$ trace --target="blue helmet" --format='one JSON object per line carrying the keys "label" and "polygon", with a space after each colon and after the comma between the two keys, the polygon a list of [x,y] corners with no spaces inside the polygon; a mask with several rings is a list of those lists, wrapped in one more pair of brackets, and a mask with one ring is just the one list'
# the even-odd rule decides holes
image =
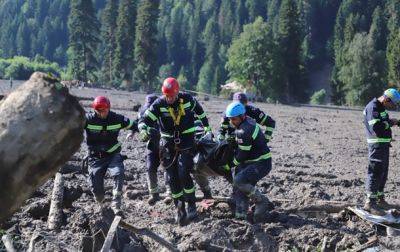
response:
{"label": "blue helmet", "polygon": [[227,108],[225,113],[228,118],[240,116],[245,114],[246,111],[244,105],[242,103],[238,102],[231,102],[233,103],[229,104]]}
{"label": "blue helmet", "polygon": [[235,93],[234,93],[233,97],[233,101],[237,101],[243,103],[247,103],[248,101],[247,95],[245,93],[241,92],[237,92]]}
{"label": "blue helmet", "polygon": [[384,93],[385,96],[391,99],[392,102],[397,105],[398,104],[400,103],[400,95],[399,91],[395,90],[397,89],[391,88],[389,89],[387,89]]}

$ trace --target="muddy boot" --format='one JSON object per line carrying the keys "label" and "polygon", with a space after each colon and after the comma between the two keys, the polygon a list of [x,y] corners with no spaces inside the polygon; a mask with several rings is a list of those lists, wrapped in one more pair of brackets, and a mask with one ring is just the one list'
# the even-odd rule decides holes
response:
{"label": "muddy boot", "polygon": [[197,208],[195,202],[190,202],[188,203],[187,214],[188,220],[190,221],[196,218],[197,216]]}
{"label": "muddy boot", "polygon": [[376,199],[367,199],[363,207],[364,210],[369,212],[370,213],[374,215],[384,216],[386,214],[385,211],[378,206]]}
{"label": "muddy boot", "polygon": [[150,194],[150,198],[148,199],[148,203],[149,205],[153,205],[158,201],[160,200],[159,194],[157,193],[152,193],[154,194]]}
{"label": "muddy boot", "polygon": [[378,207],[384,210],[390,210],[394,208],[394,207],[385,200],[384,196],[380,196],[382,197],[378,197],[377,203]]}
{"label": "muddy boot", "polygon": [[121,204],[122,201],[121,196],[122,192],[113,192],[113,197],[111,205],[111,209],[112,209],[115,215],[122,215]]}
{"label": "muddy boot", "polygon": [[175,206],[176,204],[177,211],[175,217],[175,219],[176,223],[180,225],[180,226],[184,226],[186,222],[186,216],[187,216],[185,207],[185,203],[186,202],[178,200],[180,201],[176,201]]}
{"label": "muddy boot", "polygon": [[203,192],[203,199],[212,199],[213,198],[212,195],[211,190],[206,190],[201,192]]}
{"label": "muddy boot", "polygon": [[169,187],[167,187],[164,200],[163,200],[165,204],[171,204],[171,203],[173,200],[171,196],[171,192]]}
{"label": "muddy boot", "polygon": [[256,189],[255,190],[253,196],[252,194],[252,199],[253,199],[255,203],[255,207],[253,219],[255,223],[260,222],[263,220],[269,207],[271,204],[267,197],[264,196],[261,192]]}
{"label": "muddy boot", "polygon": [[98,211],[100,211],[100,212],[106,209],[105,198],[104,200],[104,195],[101,196],[95,195],[95,202],[96,202],[98,207]]}

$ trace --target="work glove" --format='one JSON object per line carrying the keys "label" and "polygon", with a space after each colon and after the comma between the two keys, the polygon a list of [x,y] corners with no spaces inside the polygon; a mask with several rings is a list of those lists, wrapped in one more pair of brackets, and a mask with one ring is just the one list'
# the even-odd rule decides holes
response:
{"label": "work glove", "polygon": [[145,142],[149,140],[150,138],[149,134],[148,134],[147,130],[144,130],[144,129],[140,131],[139,134],[139,139],[143,142]]}
{"label": "work glove", "polygon": [[264,134],[265,138],[267,142],[268,143],[272,138],[272,132],[268,131],[265,131]]}

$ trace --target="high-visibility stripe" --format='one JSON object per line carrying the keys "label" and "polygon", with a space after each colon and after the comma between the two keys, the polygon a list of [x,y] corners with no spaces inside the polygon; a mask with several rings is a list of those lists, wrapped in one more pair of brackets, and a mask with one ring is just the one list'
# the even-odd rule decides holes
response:
{"label": "high-visibility stripe", "polygon": [[271,156],[272,156],[270,152],[268,153],[267,153],[263,155],[262,155],[259,157],[255,159],[245,161],[246,163],[250,162],[254,162],[262,160],[265,160],[271,158]]}
{"label": "high-visibility stripe", "polygon": [[227,124],[221,124],[221,126],[220,127],[225,129],[229,128],[229,125]]}
{"label": "high-visibility stripe", "polygon": [[204,131],[206,132],[210,132],[211,131],[211,127],[210,126],[206,126],[205,128],[204,126]]}
{"label": "high-visibility stripe", "polygon": [[196,127],[191,127],[193,128],[190,128],[182,132],[182,134],[187,134],[192,133],[196,131]]}
{"label": "high-visibility stripe", "polygon": [[106,151],[109,153],[111,153],[117,149],[123,144],[120,143],[118,143],[116,144]]}
{"label": "high-visibility stripe", "polygon": [[368,124],[371,126],[380,121],[380,119],[375,119],[368,121]]}
{"label": "high-visibility stripe", "polygon": [[134,122],[130,120],[129,125],[124,128],[125,129],[130,129],[132,127],[133,123]]}
{"label": "high-visibility stripe", "polygon": [[238,145],[239,149],[246,151],[249,151],[251,149],[252,145],[246,145],[248,146],[242,145]]}
{"label": "high-visibility stripe", "polygon": [[87,127],[89,130],[99,130],[99,131],[103,129],[103,126],[99,125],[96,125],[88,124]]}
{"label": "high-visibility stripe", "polygon": [[105,128],[108,130],[112,130],[119,129],[123,126],[120,124],[117,124],[113,125],[109,125]]}
{"label": "high-visibility stripe", "polygon": [[147,125],[146,124],[142,122],[143,123],[139,123],[138,125],[138,129],[141,130],[147,127]]}
{"label": "high-visibility stripe", "polygon": [[151,111],[147,110],[146,109],[145,114],[150,117],[153,121],[157,121],[158,117],[157,119],[157,116],[154,115]]}
{"label": "high-visibility stripe", "polygon": [[206,113],[204,112],[203,114],[199,115],[196,116],[200,119],[202,119],[206,117]]}
{"label": "high-visibility stripe", "polygon": [[367,142],[370,143],[389,143],[391,142],[391,138],[370,138],[372,139],[367,139]]}
{"label": "high-visibility stripe", "polygon": [[160,107],[160,112],[169,112],[168,108],[162,107]]}
{"label": "high-visibility stripe", "polygon": [[266,120],[268,116],[266,114],[260,123],[262,125],[264,125],[264,123]]}
{"label": "high-visibility stripe", "polygon": [[386,121],[384,121],[385,126],[385,130],[389,129],[390,127],[389,123]]}
{"label": "high-visibility stripe", "polygon": [[253,140],[255,140],[257,136],[260,129],[258,125],[256,125],[256,127],[252,135]]}
{"label": "high-visibility stripe", "polygon": [[383,111],[385,112],[381,112],[380,115],[382,117],[388,116],[387,115],[387,111]]}
{"label": "high-visibility stripe", "polygon": [[266,127],[266,131],[272,132],[274,129],[273,127]]}
{"label": "high-visibility stripe", "polygon": [[270,135],[265,134],[265,138],[268,140],[271,140],[272,138],[272,136]]}
{"label": "high-visibility stripe", "polygon": [[183,103],[183,108],[186,109],[186,108],[190,108],[191,104],[192,103],[188,102],[184,104]]}
{"label": "high-visibility stripe", "polygon": [[195,191],[195,187],[193,187],[189,189],[184,189],[184,193],[188,194],[196,192]]}
{"label": "high-visibility stripe", "polygon": [[171,193],[172,198],[176,199],[182,197],[184,193],[183,192],[182,190],[181,192],[174,194],[175,193]]}
{"label": "high-visibility stripe", "polygon": [[236,159],[235,157],[233,161],[233,162],[235,165],[239,165],[240,164]]}
{"label": "high-visibility stripe", "polygon": [[230,171],[230,169],[229,165],[225,165],[223,166],[226,171]]}
{"label": "high-visibility stripe", "polygon": [[160,133],[161,137],[167,137],[169,138],[174,137],[172,135],[165,133],[162,132]]}

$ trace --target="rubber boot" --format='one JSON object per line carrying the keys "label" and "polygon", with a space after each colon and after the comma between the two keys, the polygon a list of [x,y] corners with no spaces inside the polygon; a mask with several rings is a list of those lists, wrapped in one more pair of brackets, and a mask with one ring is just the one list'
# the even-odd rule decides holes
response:
{"label": "rubber boot", "polygon": [[380,196],[379,198],[378,196],[377,203],[378,207],[384,210],[390,210],[394,208],[393,206],[386,201],[384,196]]}
{"label": "rubber boot", "polygon": [[106,207],[104,196],[105,195],[95,195],[95,202],[97,203],[98,209],[99,211],[103,211]]}
{"label": "rubber boot", "polygon": [[375,198],[367,198],[367,199],[363,207],[364,210],[369,212],[374,215],[384,216],[386,214],[385,211],[378,206],[377,201]]}
{"label": "rubber boot", "polygon": [[177,212],[176,211],[175,219],[176,223],[180,225],[180,226],[184,226],[186,222],[186,215],[187,217],[185,206],[185,202],[180,200],[176,200],[175,203],[176,208]]}
{"label": "rubber boot", "polygon": [[160,198],[159,193],[152,193],[151,195],[150,193],[150,198],[148,200],[148,204],[150,205],[154,205],[158,200],[159,202]]}
{"label": "rubber boot", "polygon": [[115,215],[122,215],[121,205],[122,199],[122,192],[118,191],[113,191],[113,197],[111,205],[111,209],[112,209]]}
{"label": "rubber boot", "polygon": [[192,202],[188,202],[187,215],[189,221],[190,221],[196,218],[197,216],[197,208],[195,202],[196,201],[190,201]]}
{"label": "rubber boot", "polygon": [[271,204],[267,197],[264,196],[259,190],[255,189],[253,194],[251,196],[255,203],[255,207],[253,219],[255,223],[259,222],[263,220],[270,204]]}

